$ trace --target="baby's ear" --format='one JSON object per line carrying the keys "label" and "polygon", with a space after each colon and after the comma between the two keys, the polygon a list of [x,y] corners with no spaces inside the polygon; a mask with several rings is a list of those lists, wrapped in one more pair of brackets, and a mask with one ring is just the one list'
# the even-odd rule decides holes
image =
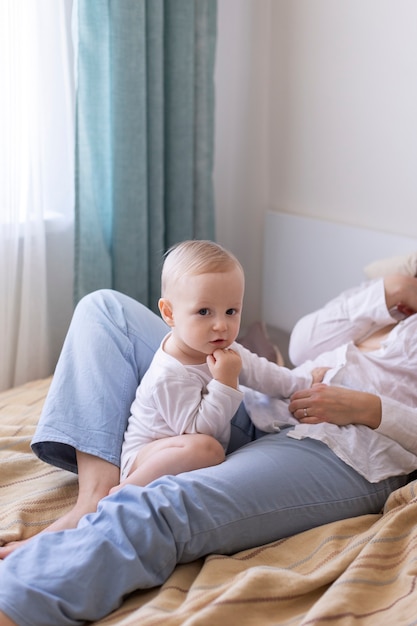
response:
{"label": "baby's ear", "polygon": [[158,304],[159,309],[162,317],[165,322],[168,326],[173,327],[174,325],[173,310],[170,301],[165,298],[160,298]]}

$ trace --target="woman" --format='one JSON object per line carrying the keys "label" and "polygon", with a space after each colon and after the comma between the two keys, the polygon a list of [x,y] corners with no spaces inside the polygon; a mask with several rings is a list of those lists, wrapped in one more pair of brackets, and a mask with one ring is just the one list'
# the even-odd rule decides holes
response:
{"label": "woman", "polygon": [[[66,469],[78,469],[80,488],[79,500],[72,512],[53,525],[49,530],[68,529],[58,533],[44,532],[15,551],[16,545],[3,548],[2,557],[9,554],[0,569],[0,626],[16,624],[50,625],[72,624],[99,619],[116,608],[130,591],[162,584],[178,563],[188,562],[211,552],[228,554],[279,539],[334,520],[380,511],[388,495],[407,481],[408,475],[417,465],[417,415],[413,398],[394,397],[397,377],[408,380],[416,370],[417,360],[412,341],[417,323],[417,278],[389,276],[342,295],[321,310],[302,319],[292,333],[290,355],[296,365],[326,351],[339,351],[341,372],[344,355],[369,353],[392,398],[319,383],[292,396],[289,409],[300,425],[310,429],[328,424],[333,427],[358,424],[369,440],[385,438],[396,448],[396,471],[374,483],[330,448],[323,437],[303,433],[297,438],[291,436],[298,427],[284,425],[279,432],[266,435],[253,426],[242,406],[234,418],[228,458],[223,464],[179,475],[162,477],[145,488],[130,485],[102,499],[118,481],[120,449],[131,403],[138,383],[167,329],[162,321],[139,304],[122,295],[107,290],[89,295],[77,307],[32,447],[41,458]],[[396,322],[394,309],[403,313],[404,321]]]}

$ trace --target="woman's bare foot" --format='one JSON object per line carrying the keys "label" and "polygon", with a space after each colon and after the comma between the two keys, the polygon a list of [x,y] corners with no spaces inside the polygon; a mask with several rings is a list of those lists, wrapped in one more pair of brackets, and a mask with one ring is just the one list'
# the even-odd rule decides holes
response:
{"label": "woman's bare foot", "polygon": [[[77,451],[78,476],[79,482],[79,490],[77,502],[73,508],[41,532],[52,532],[75,528],[80,520],[84,515],[95,511],[100,500],[108,494],[111,488],[118,484],[119,480],[119,468],[108,462],[96,457],[83,453]],[[29,542],[33,538],[29,538],[24,540],[9,542],[0,548],[0,559],[4,559],[17,549]]]}
{"label": "woman's bare foot", "polygon": [[0,626],[16,626],[15,622],[14,622],[5,614],[1,611],[0,612]]}
{"label": "woman's bare foot", "polygon": [[[45,529],[41,533],[58,531],[68,529],[75,528],[83,515],[93,512],[97,508],[98,501],[95,506],[84,507],[76,504],[73,509],[58,519]],[[33,537],[30,538],[11,542],[6,544],[0,548],[0,559],[4,559],[17,549],[29,542]]]}

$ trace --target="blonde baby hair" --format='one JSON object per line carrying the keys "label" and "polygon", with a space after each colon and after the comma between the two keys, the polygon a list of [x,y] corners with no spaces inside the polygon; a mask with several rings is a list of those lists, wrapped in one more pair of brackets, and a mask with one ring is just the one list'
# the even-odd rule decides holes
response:
{"label": "blonde baby hair", "polygon": [[227,272],[238,267],[244,275],[243,269],[239,261],[232,253],[213,241],[207,240],[186,240],[171,247],[166,253],[161,275],[161,294],[164,298],[167,294],[168,288],[185,275],[196,275],[208,273]]}

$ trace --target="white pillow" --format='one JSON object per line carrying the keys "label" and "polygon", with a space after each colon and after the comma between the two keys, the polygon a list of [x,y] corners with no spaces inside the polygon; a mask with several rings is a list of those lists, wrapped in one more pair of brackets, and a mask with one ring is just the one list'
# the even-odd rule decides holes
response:
{"label": "white pillow", "polygon": [[403,256],[397,256],[375,261],[364,268],[365,276],[369,279],[373,279],[383,277],[389,274],[394,274],[396,273],[411,276],[417,276],[417,251]]}

